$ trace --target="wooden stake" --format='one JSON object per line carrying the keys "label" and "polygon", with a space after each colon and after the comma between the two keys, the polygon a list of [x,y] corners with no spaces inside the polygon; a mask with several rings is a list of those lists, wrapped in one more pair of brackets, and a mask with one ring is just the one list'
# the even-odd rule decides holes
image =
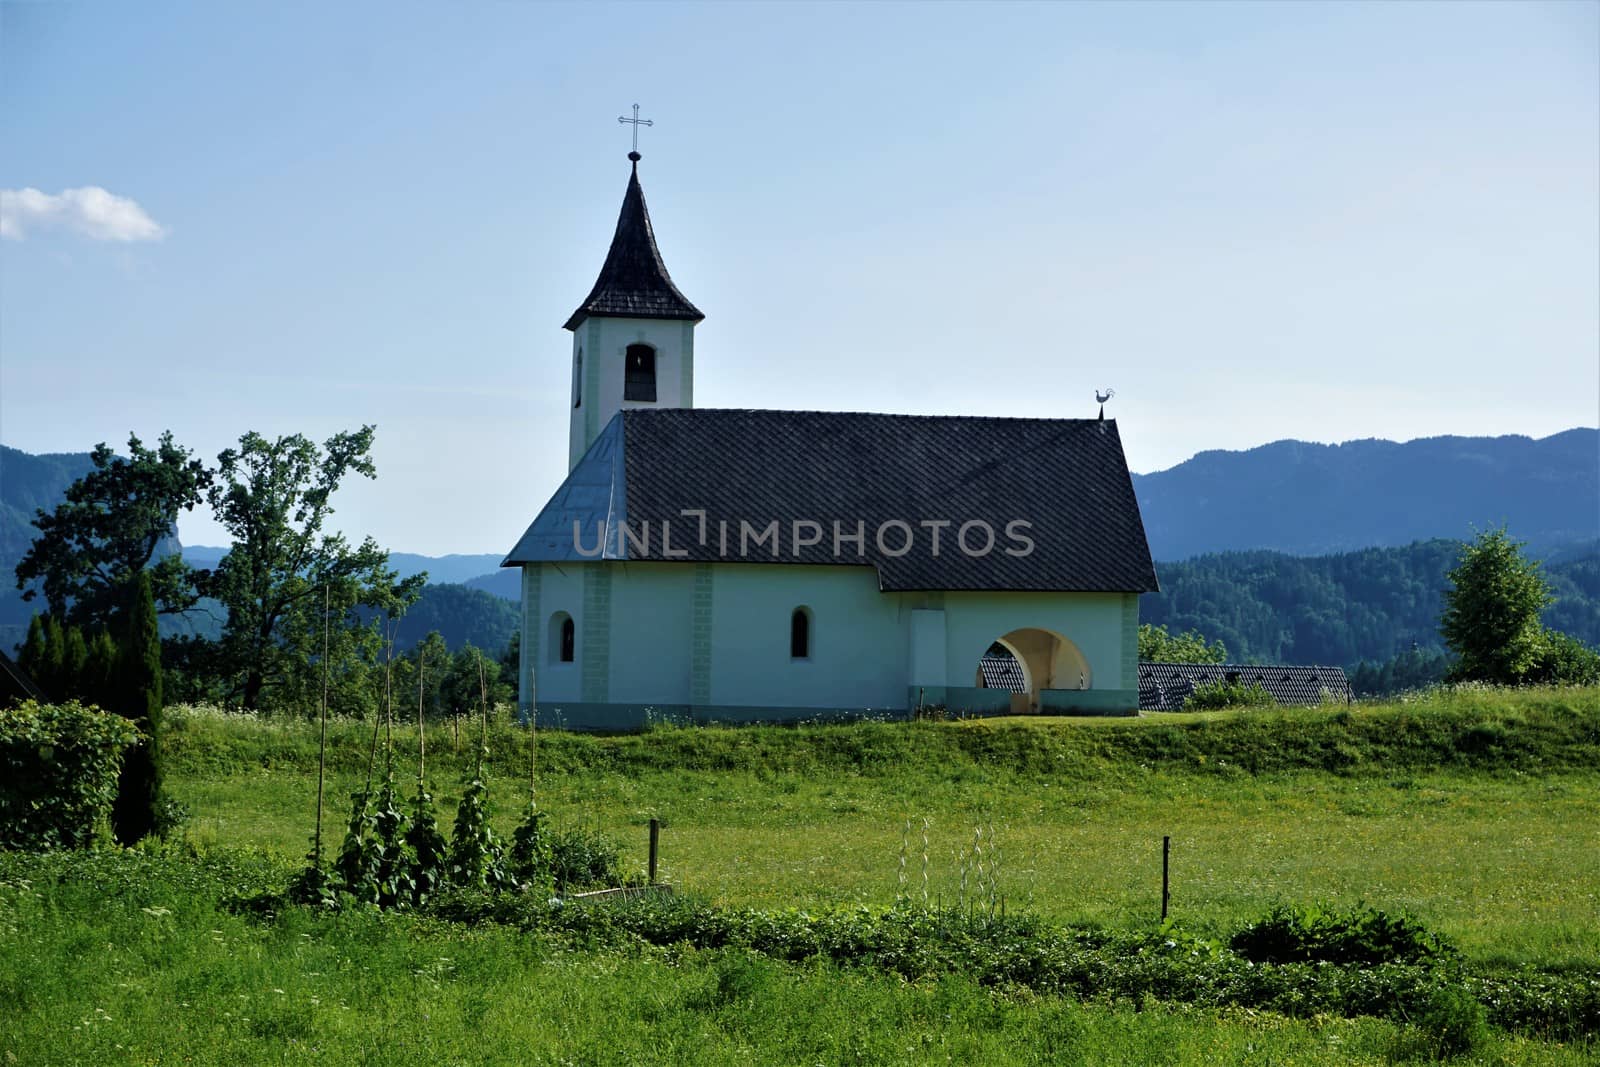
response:
{"label": "wooden stake", "polygon": [[322,688],[320,716],[319,768],[316,819],[314,835],[314,865],[320,869],[322,853],[321,847],[324,791],[327,720],[328,665],[330,593],[328,586],[325,582],[324,638],[322,670]]}
{"label": "wooden stake", "polygon": [[418,653],[419,696],[418,701],[419,748],[419,790],[425,778],[425,730],[423,688],[423,666],[425,659],[425,648],[419,644]]}
{"label": "wooden stake", "polygon": [[1163,863],[1161,909],[1161,918],[1163,922],[1167,921],[1169,906],[1169,874],[1170,836],[1163,836]]}
{"label": "wooden stake", "polygon": [[649,821],[648,881],[652,886],[657,880],[659,833],[660,826],[658,818],[652,817]]}

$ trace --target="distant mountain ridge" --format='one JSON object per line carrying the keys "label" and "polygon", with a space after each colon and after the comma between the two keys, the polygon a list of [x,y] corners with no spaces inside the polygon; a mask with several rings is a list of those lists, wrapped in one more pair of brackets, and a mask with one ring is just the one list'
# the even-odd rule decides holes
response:
{"label": "distant mountain ridge", "polygon": [[[453,554],[437,557],[401,552],[390,552],[389,563],[401,579],[427,572],[430,584],[459,584],[497,568],[504,554]],[[184,558],[194,567],[214,567],[227,553],[228,549],[216,546],[195,545],[183,547]]]}
{"label": "distant mountain ridge", "polygon": [[1600,536],[1600,429],[1577,428],[1536,440],[1525,436],[1424,438],[1401,443],[1374,439],[1327,445],[1285,440],[1240,452],[1206,451],[1168,470],[1133,477],[1152,553],[1158,561],[1182,560],[1206,553],[1261,549],[1306,556],[1403,545],[1439,537],[1465,540],[1476,530],[1505,526],[1538,553]]}

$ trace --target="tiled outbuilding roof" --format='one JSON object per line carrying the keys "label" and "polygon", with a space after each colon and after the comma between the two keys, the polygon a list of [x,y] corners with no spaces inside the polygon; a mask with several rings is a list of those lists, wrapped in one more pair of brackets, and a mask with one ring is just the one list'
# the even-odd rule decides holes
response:
{"label": "tiled outbuilding roof", "polygon": [[1325,700],[1348,701],[1353,694],[1343,668],[1323,666],[1270,666],[1238,664],[1141,663],[1138,667],[1139,703],[1140,710],[1179,711],[1197,686],[1224,681],[1246,685],[1259,684],[1281,705],[1307,705],[1320,703]]}
{"label": "tiled outbuilding roof", "polygon": [[565,329],[574,330],[590,315],[700,321],[705,317],[678,289],[671,280],[657,247],[637,172],[637,163],[635,159],[613,239],[596,283],[588,296],[565,323]]}
{"label": "tiled outbuilding roof", "polygon": [[1004,690],[1019,693],[1028,692],[1028,686],[1022,666],[1012,653],[1002,645],[994,644],[980,659],[979,666],[985,688]]}
{"label": "tiled outbuilding roof", "polygon": [[[1144,592],[1159,588],[1115,421],[923,416],[746,410],[625,409],[607,426],[506,559],[505,564],[590,558],[598,544],[598,522],[609,521],[602,558],[874,566],[884,591],[934,590]],[[740,537],[767,530],[772,523],[777,543]],[[642,547],[636,540],[648,523],[650,542]],[[582,552],[574,542],[574,521],[580,527]],[[671,545],[662,545],[663,526],[670,528]],[[617,536],[624,520],[634,538]]]}

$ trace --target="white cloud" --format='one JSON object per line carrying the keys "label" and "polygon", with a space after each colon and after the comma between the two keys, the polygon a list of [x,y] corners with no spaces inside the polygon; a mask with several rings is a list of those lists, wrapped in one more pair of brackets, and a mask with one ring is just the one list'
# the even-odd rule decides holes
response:
{"label": "white cloud", "polygon": [[87,186],[51,195],[34,188],[0,189],[0,239],[21,240],[30,232],[58,228],[76,232],[94,240],[127,242],[157,240],[164,236],[165,230],[133,199],[116,195],[101,187]]}

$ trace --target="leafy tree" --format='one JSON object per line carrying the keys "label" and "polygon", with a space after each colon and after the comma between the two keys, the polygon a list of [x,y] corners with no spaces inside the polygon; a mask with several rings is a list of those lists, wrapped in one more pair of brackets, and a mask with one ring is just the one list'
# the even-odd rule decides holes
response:
{"label": "leafy tree", "polygon": [[447,712],[456,715],[471,715],[479,710],[486,696],[490,708],[510,701],[513,695],[509,686],[500,681],[501,664],[474,646],[468,643],[451,658],[441,686],[440,696]]}
{"label": "leafy tree", "polygon": [[1447,575],[1453,586],[1444,593],[1445,606],[1439,630],[1458,659],[1452,676],[1461,679],[1512,685],[1525,680],[1544,654],[1547,640],[1539,615],[1553,599],[1538,562],[1526,560],[1522,553],[1523,542],[1514,541],[1503,528],[1481,533],[1462,549],[1456,566]]}
{"label": "leafy tree", "polygon": [[[438,631],[431,631],[412,653],[411,660],[414,668],[422,671],[422,698],[426,716],[434,718],[443,717],[447,712],[444,697],[444,680],[451,671],[454,661],[447,644]],[[408,694],[417,688],[416,674],[407,671]]]}
{"label": "leafy tree", "polygon": [[[357,606],[396,613],[414,600],[426,574],[399,581],[388,565],[388,554],[369,537],[353,549],[340,534],[322,531],[333,510],[330,500],[347,474],[376,477],[370,453],[375,427],[365,426],[358,431],[335,434],[321,448],[300,434],[269,440],[253,432],[243,435],[238,448],[223,451],[209,495],[217,519],[230,533],[234,546],[206,581],[205,590],[228,610],[219,649],[234,693],[246,709],[260,708],[265,694],[305,677],[306,666],[320,661],[325,599],[349,613]],[[352,646],[360,642],[351,625],[340,626]]]}
{"label": "leafy tree", "polygon": [[1169,633],[1166,627],[1147,623],[1140,626],[1138,636],[1138,657],[1141,662],[1185,663],[1224,663],[1227,659],[1227,650],[1221,639],[1208,643],[1203,634],[1193,629],[1177,634]]}
{"label": "leafy tree", "polygon": [[157,831],[162,780],[160,761],[162,697],[162,678],[157,615],[149,573],[141,571],[133,582],[131,604],[126,613],[127,624],[120,662],[116,711],[137,727],[143,736],[141,742],[125,754],[119,781],[118,795],[112,811],[112,825],[118,840],[129,845]]}
{"label": "leafy tree", "polygon": [[[116,457],[106,444],[100,443],[90,456],[95,467],[67,488],[66,498],[50,515],[39,509],[33,524],[41,531],[15,569],[17,586],[30,601],[42,590],[52,615],[64,622],[105,628],[128,601],[128,589],[135,575],[147,569],[162,542],[172,536],[178,515],[200,504],[211,481],[211,472],[185,449],[175,445],[169,432],[163,433],[155,450],[145,448],[137,435],[128,437],[129,458]],[[168,555],[155,564],[152,576],[154,596],[162,612],[181,612],[193,606],[197,599],[193,572],[178,555]]]}

